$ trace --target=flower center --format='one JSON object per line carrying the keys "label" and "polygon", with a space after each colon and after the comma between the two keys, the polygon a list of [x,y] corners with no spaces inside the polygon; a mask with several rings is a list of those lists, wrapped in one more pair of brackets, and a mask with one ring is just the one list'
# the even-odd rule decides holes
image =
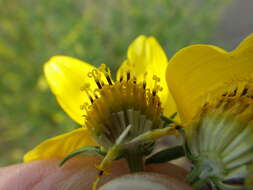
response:
{"label": "flower center", "polygon": [[[192,160],[196,168],[191,174],[191,182],[196,184],[196,186],[207,181],[212,183],[222,189],[233,189],[233,187],[242,185],[247,173],[246,165],[252,162],[253,158],[253,143],[252,139],[253,129],[253,89],[251,85],[247,84],[241,88],[237,87],[223,93],[211,102],[207,103],[203,106],[200,114],[196,117],[194,122],[189,126],[186,132],[187,140],[187,145],[191,154],[189,158]],[[207,171],[208,175],[206,176],[199,172],[198,168],[205,169],[202,171]],[[213,155],[217,155],[214,158]],[[208,171],[211,169],[212,172]]]}
{"label": "flower center", "polygon": [[96,139],[98,143],[106,147],[111,147],[122,133],[126,130],[128,126],[131,126],[127,136],[124,140],[128,141],[141,134],[150,130],[160,128],[161,124],[160,116],[162,112],[161,101],[157,93],[163,89],[159,85],[160,79],[154,75],[153,78],[154,82],[152,88],[147,88],[147,83],[145,79],[147,74],[144,74],[144,80],[138,81],[135,76],[132,75],[130,71],[127,71],[122,74],[119,80],[113,81],[109,69],[106,68],[105,65],[101,65],[98,69],[95,69],[87,75],[92,78],[97,85],[97,89],[93,91],[89,88],[89,84],[87,84],[82,88],[86,93],[90,99],[90,103],[85,103],[82,107],[86,109],[85,120],[85,124],[89,129],[92,136]]}

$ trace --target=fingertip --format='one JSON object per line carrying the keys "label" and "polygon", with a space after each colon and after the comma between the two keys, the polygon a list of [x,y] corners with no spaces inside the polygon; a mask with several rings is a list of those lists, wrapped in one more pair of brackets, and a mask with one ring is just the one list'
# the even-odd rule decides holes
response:
{"label": "fingertip", "polygon": [[192,190],[194,189],[185,183],[175,178],[165,175],[156,173],[148,172],[139,172],[141,173],[128,174],[112,180],[101,187],[99,190],[119,190],[117,189],[126,190],[151,190],[155,189],[164,190]]}
{"label": "fingertip", "polygon": [[161,174],[173,177],[174,178],[181,180],[185,180],[186,177],[188,172],[187,171],[187,170],[174,164],[168,163],[163,163],[161,164],[151,164],[147,166],[145,171],[148,172],[158,173]]}
{"label": "fingertip", "polygon": [[[11,190],[25,190],[29,189],[36,190],[45,190],[66,189],[76,190],[91,189],[92,185],[96,178],[99,172],[95,166],[101,162],[101,159],[97,157],[85,156],[79,156],[70,160],[65,164],[61,168],[59,165],[60,161],[59,159],[49,160],[44,160],[34,161],[29,163],[16,165],[3,168],[0,169],[0,189]],[[145,172],[153,172],[164,175],[169,176],[176,179],[184,180],[187,173],[186,170],[174,165],[165,163],[167,164],[155,164],[147,166]],[[104,175],[99,182],[98,187],[104,184],[113,179],[129,173],[128,169],[127,164],[124,160],[114,161],[110,167],[110,171],[108,175]]]}

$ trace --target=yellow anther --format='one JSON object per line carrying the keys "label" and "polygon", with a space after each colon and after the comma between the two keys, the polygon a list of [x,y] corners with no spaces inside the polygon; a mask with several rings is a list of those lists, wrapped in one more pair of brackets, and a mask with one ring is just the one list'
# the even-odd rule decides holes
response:
{"label": "yellow anther", "polygon": [[93,76],[92,72],[88,72],[87,76],[88,74],[88,77],[92,78]]}
{"label": "yellow anther", "polygon": [[157,84],[160,82],[160,78],[158,76],[154,75],[153,74],[153,79],[155,82],[154,81],[153,93],[155,93],[162,90],[162,87],[159,85]]}
{"label": "yellow anther", "polygon": [[83,84],[85,85],[80,88],[81,91],[85,91],[85,92],[89,98],[92,104],[94,102],[92,94],[93,94],[91,89],[90,88],[90,84],[89,83],[85,83],[87,84]]}
{"label": "yellow anther", "polygon": [[100,79],[101,75],[98,71],[97,69],[93,69],[92,72],[94,79]]}
{"label": "yellow anther", "polygon": [[111,78],[111,71],[107,66],[107,73]]}
{"label": "yellow anther", "polygon": [[162,91],[164,89],[162,87],[158,85],[156,89],[156,91]]}
{"label": "yellow anther", "polygon": [[86,112],[88,112],[88,108],[89,104],[87,103],[82,104],[84,105],[80,105],[80,109],[83,110],[85,109]]}
{"label": "yellow anther", "polygon": [[85,109],[85,105],[80,105],[80,109],[83,110]]}
{"label": "yellow anther", "polygon": [[93,92],[94,97],[98,98],[100,95],[100,90],[99,89],[95,89]]}
{"label": "yellow anther", "polygon": [[134,75],[133,77],[133,83],[136,84],[137,83],[137,79]]}
{"label": "yellow anther", "polygon": [[158,86],[159,81],[160,83],[160,78],[155,75],[153,76],[154,84],[154,89],[155,91]]}
{"label": "yellow anther", "polygon": [[105,64],[101,64],[98,69],[99,69],[99,71],[105,74],[107,73],[106,69],[106,65]]}
{"label": "yellow anther", "polygon": [[84,90],[90,89],[90,84],[89,83],[85,83],[80,89],[82,91],[86,91]]}
{"label": "yellow anther", "polygon": [[101,75],[98,71],[98,69],[94,69],[90,72],[88,72],[88,77],[93,78],[95,80],[100,80],[101,76]]}
{"label": "yellow anther", "polygon": [[110,76],[111,78],[111,73],[109,68],[108,67],[107,68],[105,64],[101,64],[99,68],[97,69],[104,74],[106,76]]}
{"label": "yellow anther", "polygon": [[105,71],[106,67],[106,65],[105,64],[101,64],[99,68],[102,72]]}
{"label": "yellow anther", "polygon": [[155,82],[160,82],[160,78],[158,76],[154,75],[153,76],[153,80],[157,81]]}
{"label": "yellow anther", "polygon": [[90,88],[90,84],[89,83],[85,83],[80,89],[81,91],[85,91],[87,95],[90,95],[91,89]]}
{"label": "yellow anther", "polygon": [[[107,68],[105,64],[101,64],[99,68],[97,69],[102,73],[103,73],[109,85],[112,85],[113,84],[110,70],[108,67]],[[102,81],[101,82],[102,84]]]}

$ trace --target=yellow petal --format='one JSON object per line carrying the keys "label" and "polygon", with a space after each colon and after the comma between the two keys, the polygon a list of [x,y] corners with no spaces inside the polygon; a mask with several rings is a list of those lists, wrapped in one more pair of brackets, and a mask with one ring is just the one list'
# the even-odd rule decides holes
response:
{"label": "yellow petal", "polygon": [[241,43],[238,48],[231,52],[227,52],[220,48],[209,45],[194,45],[184,48],[175,54],[170,61],[167,71],[167,82],[172,94],[175,99],[182,120],[185,121],[192,119],[203,102],[206,95],[213,95],[208,93],[233,80],[237,80],[251,78],[253,73],[253,35],[251,35]]}
{"label": "yellow petal", "polygon": [[148,74],[146,79],[148,88],[152,88],[154,84],[153,76],[156,75],[160,78],[161,82],[160,83],[163,89],[160,93],[160,97],[163,104],[163,108],[165,109],[165,115],[169,116],[176,112],[175,104],[169,92],[167,87],[165,74],[167,65],[168,65],[168,61],[165,53],[159,44],[154,37],[148,37],[141,35],[129,46],[128,51],[128,59],[122,64],[117,73],[117,79],[119,79],[121,74],[125,71],[129,71],[136,76],[138,80],[142,81],[144,78],[144,74],[146,73]]}
{"label": "yellow petal", "polygon": [[80,128],[67,133],[51,138],[43,142],[36,147],[25,155],[24,158],[24,162],[28,162],[36,160],[44,159],[57,158],[62,158],[66,156],[72,152],[81,148],[85,146],[92,146],[96,145],[95,141],[93,140],[89,134],[87,129],[85,128]]}
{"label": "yellow petal", "polygon": [[50,59],[44,66],[44,72],[49,85],[57,100],[60,105],[64,110],[71,118],[77,122],[82,125],[84,124],[84,118],[81,116],[85,114],[85,110],[81,110],[80,108],[85,102],[89,103],[90,102],[85,92],[81,91],[81,87],[87,83],[91,83],[91,89],[94,89],[96,86],[94,80],[88,77],[88,72],[91,72],[95,67],[79,60],[70,57],[64,56],[55,56]]}

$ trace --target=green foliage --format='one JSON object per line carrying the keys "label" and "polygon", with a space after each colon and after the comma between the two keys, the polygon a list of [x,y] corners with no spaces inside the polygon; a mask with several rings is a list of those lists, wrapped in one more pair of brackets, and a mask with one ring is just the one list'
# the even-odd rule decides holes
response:
{"label": "green foliage", "polygon": [[136,37],[141,34],[154,35],[161,43],[170,57],[178,49],[193,43],[207,42],[218,19],[224,3],[220,0],[207,0],[203,1],[197,0],[107,0],[41,0],[37,1],[25,0],[0,0],[0,89],[0,165],[14,163],[22,160],[22,155],[44,139],[77,127],[63,112],[58,105],[50,92],[43,76],[43,65],[51,56],[62,54],[76,57],[96,65],[103,63],[108,64],[114,73],[126,55],[126,51],[129,44]]}

